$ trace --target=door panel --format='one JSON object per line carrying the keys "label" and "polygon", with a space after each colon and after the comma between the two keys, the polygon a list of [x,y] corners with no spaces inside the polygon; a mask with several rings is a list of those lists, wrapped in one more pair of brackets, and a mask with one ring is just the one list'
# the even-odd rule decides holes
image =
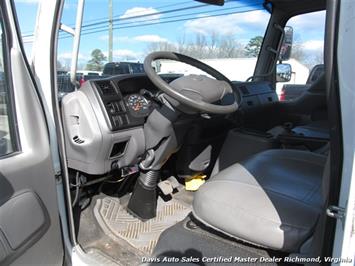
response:
{"label": "door panel", "polygon": [[62,264],[63,258],[63,249],[59,218],[55,176],[49,143],[49,139],[46,121],[43,111],[41,102],[27,67],[16,31],[16,25],[13,15],[10,1],[1,1],[0,5],[2,30],[1,40],[2,44],[1,56],[3,60],[1,66],[4,78],[2,80],[3,101],[2,105],[0,129],[3,133],[0,141],[10,143],[11,149],[7,149],[6,153],[0,153],[0,264],[5,265],[9,264],[56,265]]}

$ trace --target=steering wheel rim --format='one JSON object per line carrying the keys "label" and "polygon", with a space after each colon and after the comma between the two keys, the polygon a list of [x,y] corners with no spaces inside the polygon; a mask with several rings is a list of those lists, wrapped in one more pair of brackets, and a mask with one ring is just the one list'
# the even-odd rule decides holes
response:
{"label": "steering wheel rim", "polygon": [[[153,83],[156,86],[165,93],[177,101],[184,104],[189,107],[204,112],[218,114],[227,114],[235,112],[238,109],[239,105],[237,101],[237,97],[233,90],[233,86],[230,80],[222,74],[213,68],[205,64],[200,61],[185,55],[173,52],[160,51],[151,53],[145,58],[144,63],[144,69],[148,77]],[[232,94],[234,98],[234,103],[227,105],[218,105],[199,100],[192,99],[175,90],[157,74],[152,66],[152,62],[160,59],[167,59],[176,61],[188,64],[197,68],[207,73],[218,80],[226,81],[231,88]]]}

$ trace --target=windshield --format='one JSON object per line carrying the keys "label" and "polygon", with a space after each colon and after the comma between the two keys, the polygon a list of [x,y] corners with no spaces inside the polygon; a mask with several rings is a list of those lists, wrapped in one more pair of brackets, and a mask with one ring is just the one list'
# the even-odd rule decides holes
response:
{"label": "windshield", "polygon": [[[82,29],[78,67],[78,71],[87,70],[102,71],[104,76],[109,75],[136,73],[140,73],[144,71],[142,64],[146,55],[151,52],[161,50],[178,52],[199,59],[215,68],[232,80],[244,81],[253,74],[257,58],[270,15],[262,6],[263,1],[226,1],[225,6],[213,6],[194,1],[167,0],[163,1],[150,0],[121,1],[106,1],[86,1]],[[58,57],[59,70],[68,71],[70,67],[71,59],[72,37],[62,31],[59,38]],[[196,69],[180,63],[169,61],[158,61],[154,66],[157,72],[164,74],[170,73],[183,74],[200,73]],[[76,1],[68,0],[65,4],[62,21],[65,25],[74,25],[76,12]]]}

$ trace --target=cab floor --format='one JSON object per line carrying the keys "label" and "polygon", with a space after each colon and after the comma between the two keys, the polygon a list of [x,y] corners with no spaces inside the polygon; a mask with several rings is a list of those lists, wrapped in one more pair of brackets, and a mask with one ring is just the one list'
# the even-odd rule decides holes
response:
{"label": "cab floor", "polygon": [[119,198],[101,194],[93,197],[91,203],[80,215],[78,235],[78,241],[84,251],[101,262],[106,264],[119,265],[140,265],[142,262],[142,257],[146,257],[151,255],[155,247],[162,232],[178,223],[186,218],[191,211],[193,193],[185,191],[182,187],[178,192],[174,194],[172,199],[165,201],[159,197],[157,211],[157,216],[153,219],[143,222],[133,216],[126,211],[126,207],[129,199],[129,195]]}

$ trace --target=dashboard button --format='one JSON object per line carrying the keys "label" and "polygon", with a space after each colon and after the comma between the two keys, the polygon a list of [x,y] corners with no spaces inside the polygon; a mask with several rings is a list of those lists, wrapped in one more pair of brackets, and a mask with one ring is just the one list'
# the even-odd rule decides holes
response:
{"label": "dashboard button", "polygon": [[119,102],[114,102],[114,107],[116,111],[116,112],[120,112],[121,110]]}
{"label": "dashboard button", "polygon": [[113,119],[114,126],[118,127],[122,124],[121,121],[120,117],[118,115],[114,115],[113,117],[112,115],[112,121]]}
{"label": "dashboard button", "polygon": [[121,115],[123,116],[120,116],[122,123],[122,125],[128,125],[129,124],[128,117],[125,115]]}
{"label": "dashboard button", "polygon": [[109,112],[109,113],[113,114],[117,111],[115,111],[115,108],[113,104],[114,103],[109,103],[106,105]]}

